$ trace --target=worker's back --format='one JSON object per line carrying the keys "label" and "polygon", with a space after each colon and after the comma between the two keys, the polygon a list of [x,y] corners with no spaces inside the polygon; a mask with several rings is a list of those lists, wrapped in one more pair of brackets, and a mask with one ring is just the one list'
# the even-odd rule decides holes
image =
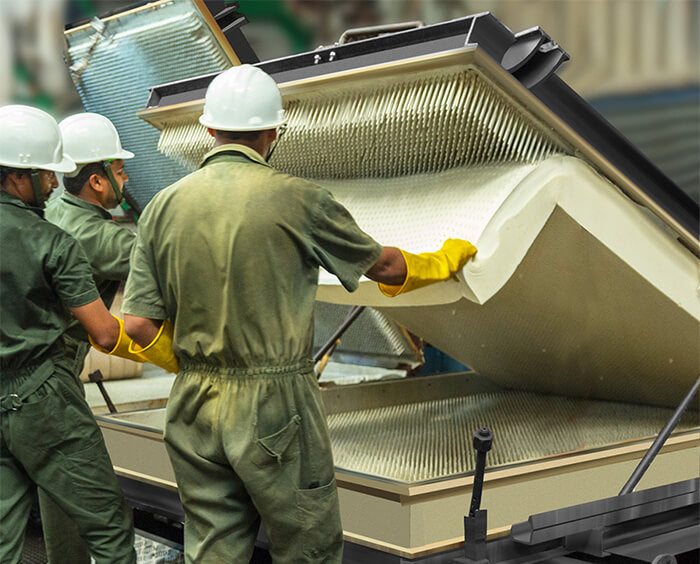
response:
{"label": "worker's back", "polygon": [[[210,153],[206,165],[157,195],[144,211],[139,227],[142,237],[132,258],[132,270],[127,289],[127,300],[153,306],[152,317],[169,317],[175,325],[174,349],[182,364],[211,364],[219,366],[274,366],[306,361],[310,355],[313,339],[313,309],[319,265],[336,274],[350,290],[356,287],[358,277],[374,263],[381,252],[381,247],[358,228],[348,213],[324,190],[308,182],[277,172],[266,164],[256,152],[240,145],[225,145]],[[151,288],[138,272],[151,265],[159,288]]]}
{"label": "worker's back", "polygon": [[3,246],[0,274],[2,281],[0,308],[2,319],[0,326],[0,364],[2,368],[16,369],[43,360],[59,340],[66,327],[65,319],[66,306],[78,306],[97,298],[86,259],[76,242],[60,229],[42,219],[35,208],[4,192],[0,192],[0,234]]}

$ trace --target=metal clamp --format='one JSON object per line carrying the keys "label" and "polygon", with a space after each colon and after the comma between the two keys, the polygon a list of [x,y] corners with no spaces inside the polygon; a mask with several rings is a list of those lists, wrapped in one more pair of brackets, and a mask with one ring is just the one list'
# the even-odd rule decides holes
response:
{"label": "metal clamp", "polygon": [[23,403],[22,400],[18,394],[10,394],[0,399],[0,411],[19,411],[21,408]]}

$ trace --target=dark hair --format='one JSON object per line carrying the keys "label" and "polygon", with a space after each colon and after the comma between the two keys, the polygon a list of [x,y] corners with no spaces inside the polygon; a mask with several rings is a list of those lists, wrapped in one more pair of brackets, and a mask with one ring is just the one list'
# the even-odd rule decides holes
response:
{"label": "dark hair", "polygon": [[30,171],[26,169],[14,168],[12,167],[0,166],[0,185],[4,185],[5,182],[9,176],[9,175],[14,173],[20,175],[29,173]]}
{"label": "dark hair", "polygon": [[94,173],[100,176],[107,177],[104,165],[100,162],[86,164],[75,177],[63,176],[63,183],[66,191],[74,195],[78,196],[85,184]]}
{"label": "dark hair", "polygon": [[251,142],[256,140],[260,135],[263,132],[259,130],[251,131],[230,131],[216,130],[216,134],[221,137],[231,142],[240,141],[246,141]]}

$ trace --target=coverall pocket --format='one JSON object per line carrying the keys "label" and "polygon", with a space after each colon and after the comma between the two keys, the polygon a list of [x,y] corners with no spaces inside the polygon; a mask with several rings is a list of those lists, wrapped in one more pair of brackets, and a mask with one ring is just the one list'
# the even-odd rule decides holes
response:
{"label": "coverall pocket", "polygon": [[294,459],[299,451],[298,438],[301,420],[300,415],[294,415],[290,421],[282,429],[271,435],[255,440],[255,447],[251,455],[252,462],[259,467],[264,467],[273,464],[282,464]]}
{"label": "coverall pocket", "polygon": [[301,524],[302,549],[307,562],[340,562],[342,555],[342,528],[340,519],[337,489],[334,477],[328,485],[310,489],[299,490],[295,492],[298,511],[298,518]]}
{"label": "coverall pocket", "polygon": [[19,411],[11,413],[13,434],[13,439],[29,445],[38,450],[47,450],[56,448],[61,444],[66,431],[65,408],[65,402],[59,392],[53,387],[56,383],[56,379],[52,377],[27,399]]}

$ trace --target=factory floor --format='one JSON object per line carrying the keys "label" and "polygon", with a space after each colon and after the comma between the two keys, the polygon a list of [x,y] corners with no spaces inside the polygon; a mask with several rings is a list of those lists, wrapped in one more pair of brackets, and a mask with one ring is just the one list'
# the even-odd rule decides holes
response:
{"label": "factory floor", "polygon": [[41,525],[37,517],[36,507],[32,512],[26,531],[25,542],[20,562],[23,564],[45,564],[47,560]]}

